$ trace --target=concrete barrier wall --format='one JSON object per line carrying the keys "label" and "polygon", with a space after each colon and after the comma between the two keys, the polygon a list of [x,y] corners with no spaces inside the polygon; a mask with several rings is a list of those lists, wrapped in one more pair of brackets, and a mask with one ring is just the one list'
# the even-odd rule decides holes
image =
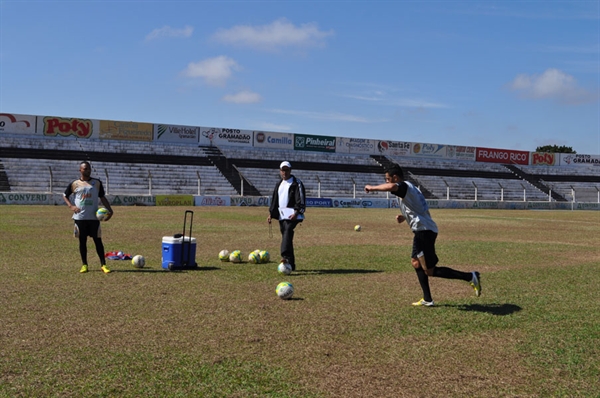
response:
{"label": "concrete barrier wall", "polygon": [[[268,207],[270,203],[270,197],[236,196],[209,196],[175,195],[106,195],[112,206],[178,206],[183,203],[195,206],[255,206]],[[600,203],[590,202],[571,202],[499,201],[438,200],[427,200],[429,207],[433,209],[495,209],[518,210],[600,210]],[[398,208],[398,202],[396,198],[385,199],[353,198],[307,198],[307,207],[360,208]],[[0,205],[65,205],[62,194],[38,193],[22,193],[0,192]]]}

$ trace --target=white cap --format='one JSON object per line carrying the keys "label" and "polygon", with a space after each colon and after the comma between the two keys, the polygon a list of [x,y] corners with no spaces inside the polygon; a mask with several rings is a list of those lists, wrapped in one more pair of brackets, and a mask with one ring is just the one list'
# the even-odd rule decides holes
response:
{"label": "white cap", "polygon": [[284,161],[281,163],[279,168],[282,169],[283,167],[287,167],[291,169],[292,167],[290,163],[291,162],[285,161]]}

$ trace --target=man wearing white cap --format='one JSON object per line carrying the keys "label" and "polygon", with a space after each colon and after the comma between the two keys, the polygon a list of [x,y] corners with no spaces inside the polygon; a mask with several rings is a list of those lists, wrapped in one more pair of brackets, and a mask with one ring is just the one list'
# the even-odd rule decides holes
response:
{"label": "man wearing white cap", "polygon": [[293,244],[294,230],[297,225],[304,220],[305,204],[305,188],[301,180],[291,174],[291,164],[287,161],[283,161],[280,165],[280,171],[281,181],[277,183],[274,189],[270,205],[267,221],[270,225],[272,219],[279,220],[281,235],[282,233],[281,252],[282,261],[288,262],[293,270],[295,270],[295,258]]}

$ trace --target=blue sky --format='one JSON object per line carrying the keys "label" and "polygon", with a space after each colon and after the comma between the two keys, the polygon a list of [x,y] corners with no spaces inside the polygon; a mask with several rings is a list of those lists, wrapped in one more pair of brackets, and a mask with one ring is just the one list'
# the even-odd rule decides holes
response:
{"label": "blue sky", "polygon": [[537,146],[549,144],[566,145],[583,154],[600,154],[600,6],[598,1],[150,1],[0,1],[0,112],[216,127],[335,136],[490,147],[534,151]]}

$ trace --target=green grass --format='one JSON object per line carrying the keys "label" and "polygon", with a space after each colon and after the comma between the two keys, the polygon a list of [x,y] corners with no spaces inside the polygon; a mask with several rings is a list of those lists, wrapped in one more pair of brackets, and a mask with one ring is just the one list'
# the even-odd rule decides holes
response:
{"label": "green grass", "polygon": [[[161,270],[161,238],[182,231],[184,208],[146,207],[117,207],[114,219],[102,225],[105,249],[145,255],[148,266],[138,271],[125,261],[108,261],[114,273],[103,275],[91,239],[88,243],[90,273],[79,275],[80,260],[68,210],[63,206],[0,206],[0,396],[5,397],[186,397],[193,396],[216,397],[536,397],[540,396],[597,397],[600,377],[600,307],[595,296],[600,280],[600,212],[477,210],[433,210],[439,226],[438,253],[443,265],[466,271],[477,269],[482,273],[483,295],[477,299],[466,282],[437,279],[430,280],[436,308],[414,308],[409,304],[422,296],[410,259],[412,235],[407,226],[395,223],[395,210],[351,209],[308,209],[306,221],[297,228],[295,241],[298,271],[285,278],[276,273],[280,236],[276,223],[270,238],[266,208],[193,208],[199,270],[172,272]],[[269,265],[219,263],[217,255],[221,249],[241,249],[245,260],[251,250],[266,249],[272,254]],[[284,279],[295,285],[293,300],[278,300],[274,287]],[[354,224],[362,224],[362,233],[353,231]]]}

